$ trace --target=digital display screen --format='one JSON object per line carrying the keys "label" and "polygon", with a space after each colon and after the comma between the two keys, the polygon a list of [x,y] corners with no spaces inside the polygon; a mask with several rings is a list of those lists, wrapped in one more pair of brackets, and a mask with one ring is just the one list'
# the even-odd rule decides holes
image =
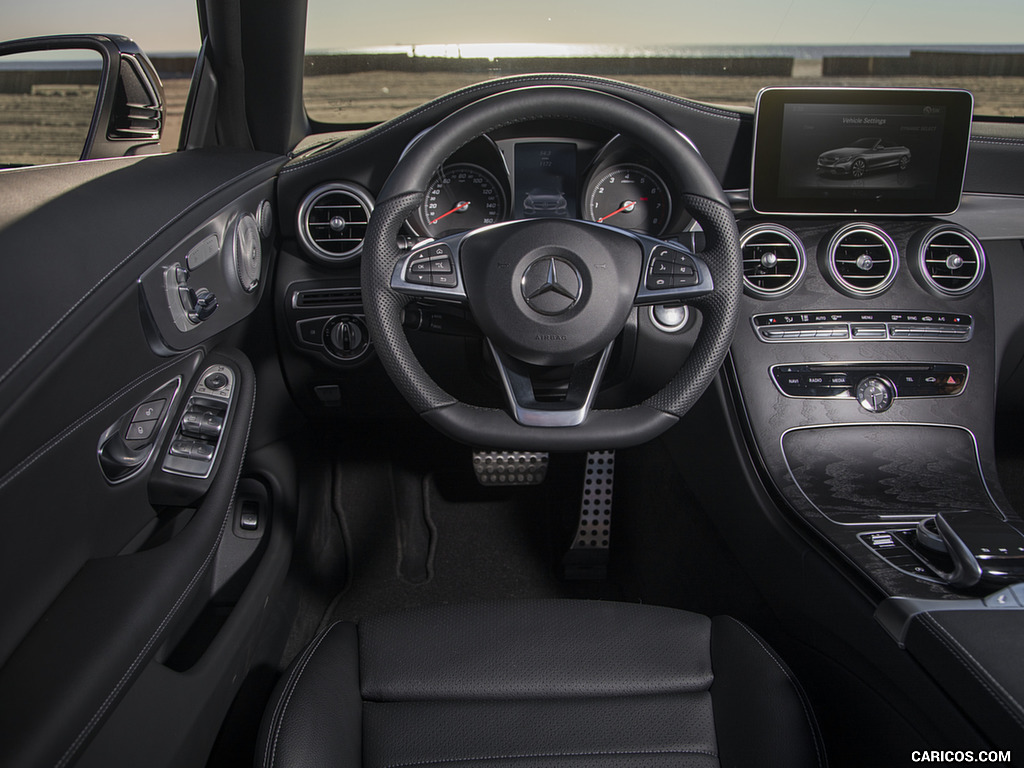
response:
{"label": "digital display screen", "polygon": [[753,209],[765,213],[810,213],[931,214],[951,213],[959,206],[974,101],[967,91],[902,89],[791,89],[769,89],[759,94],[751,191]]}
{"label": "digital display screen", "polygon": [[525,142],[515,144],[514,157],[514,188],[513,217],[518,218],[559,217],[578,217],[578,207],[576,184],[576,144],[564,142]]}

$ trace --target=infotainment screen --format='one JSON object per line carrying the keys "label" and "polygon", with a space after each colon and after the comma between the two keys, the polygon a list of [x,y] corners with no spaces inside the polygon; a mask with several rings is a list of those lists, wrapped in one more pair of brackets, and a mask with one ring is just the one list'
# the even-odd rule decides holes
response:
{"label": "infotainment screen", "polygon": [[974,99],[968,91],[937,89],[770,88],[760,92],[757,102],[750,202],[755,211],[766,213],[817,214],[950,214],[958,208],[963,185]]}

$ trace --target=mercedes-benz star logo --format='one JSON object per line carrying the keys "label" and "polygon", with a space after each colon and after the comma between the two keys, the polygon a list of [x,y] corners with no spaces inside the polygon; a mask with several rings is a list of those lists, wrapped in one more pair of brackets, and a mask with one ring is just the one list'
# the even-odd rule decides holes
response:
{"label": "mercedes-benz star logo", "polygon": [[557,257],[543,257],[533,262],[524,273],[521,281],[522,293],[527,304],[534,310],[545,315],[557,315],[566,312],[576,304],[582,292],[582,279],[576,268],[567,260]]}

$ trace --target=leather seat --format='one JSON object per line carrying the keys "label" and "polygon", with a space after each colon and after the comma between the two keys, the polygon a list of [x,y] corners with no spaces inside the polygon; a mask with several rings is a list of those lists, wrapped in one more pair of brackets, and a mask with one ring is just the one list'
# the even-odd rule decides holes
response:
{"label": "leather seat", "polygon": [[282,678],[264,718],[257,766],[360,766],[390,768],[452,764],[464,767],[645,766],[819,766],[825,762],[810,707],[786,667],[761,639],[736,620],[642,605],[573,601],[518,601],[424,608],[331,626],[316,638]]}

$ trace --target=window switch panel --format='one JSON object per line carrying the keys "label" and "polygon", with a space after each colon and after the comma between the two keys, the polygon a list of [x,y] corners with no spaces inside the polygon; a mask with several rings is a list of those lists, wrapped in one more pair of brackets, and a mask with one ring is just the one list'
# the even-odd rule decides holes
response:
{"label": "window switch panel", "polygon": [[225,365],[216,365],[208,368],[197,379],[198,383],[192,392],[163,462],[163,468],[167,473],[206,479],[212,473],[219,449],[221,434],[231,408],[235,379],[235,373]]}

